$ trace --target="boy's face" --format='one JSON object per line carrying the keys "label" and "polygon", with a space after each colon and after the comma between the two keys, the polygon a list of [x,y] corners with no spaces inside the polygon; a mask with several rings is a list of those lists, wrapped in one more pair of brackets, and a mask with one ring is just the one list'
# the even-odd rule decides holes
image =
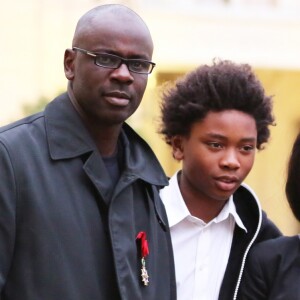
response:
{"label": "boy's face", "polygon": [[182,170],[180,180],[180,188],[183,195],[184,199],[198,199],[204,201],[226,201],[237,189],[250,171],[253,165],[256,151],[257,131],[255,120],[252,116],[237,110],[225,110],[220,112],[209,112],[206,117],[202,120],[193,124],[188,137],[179,136],[173,137],[173,152],[175,159],[182,160]]}

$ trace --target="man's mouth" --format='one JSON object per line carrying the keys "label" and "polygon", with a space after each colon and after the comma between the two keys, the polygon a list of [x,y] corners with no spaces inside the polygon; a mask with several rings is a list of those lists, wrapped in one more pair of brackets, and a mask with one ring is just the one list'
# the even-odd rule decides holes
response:
{"label": "man's mouth", "polygon": [[111,91],[113,92],[108,92],[104,94],[106,101],[112,105],[117,106],[126,106],[128,105],[130,101],[130,97],[127,93],[120,91]]}

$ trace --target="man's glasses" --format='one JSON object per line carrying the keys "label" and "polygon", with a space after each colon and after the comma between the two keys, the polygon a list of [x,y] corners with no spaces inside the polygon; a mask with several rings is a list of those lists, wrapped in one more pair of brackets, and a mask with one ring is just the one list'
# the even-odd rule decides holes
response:
{"label": "man's glasses", "polygon": [[127,59],[120,57],[116,55],[103,53],[97,53],[93,52],[83,49],[77,47],[73,47],[73,50],[81,52],[94,58],[94,62],[96,66],[113,69],[117,69],[123,64],[127,65],[128,70],[135,73],[144,74],[150,74],[155,66],[155,63],[146,60],[140,59]]}

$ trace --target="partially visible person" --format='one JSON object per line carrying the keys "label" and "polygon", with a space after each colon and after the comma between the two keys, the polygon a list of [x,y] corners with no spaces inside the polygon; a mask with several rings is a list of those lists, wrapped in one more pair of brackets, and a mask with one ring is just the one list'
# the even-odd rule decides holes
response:
{"label": "partially visible person", "polygon": [[281,234],[277,227],[266,217],[254,192],[243,182],[253,166],[256,150],[260,150],[269,139],[270,133],[269,126],[275,122],[272,112],[272,98],[267,95],[249,65],[219,60],[210,65],[202,65],[177,82],[175,86],[164,93],[161,107],[162,121],[161,131],[167,143],[171,145],[174,159],[182,162],[182,168],[169,180],[170,184],[161,190],[160,194],[166,208],[171,232],[174,253],[178,300],[197,300],[236,299],[249,249],[255,244],[264,240],[277,237]]}
{"label": "partially visible person", "polygon": [[[241,287],[241,293],[239,299],[244,300],[261,300],[265,299],[276,300],[300,300],[300,239],[298,234],[294,236],[285,236],[272,240],[263,242],[257,245],[251,250],[245,270],[245,279]],[[286,185],[285,189],[288,202],[291,208],[292,212],[296,219],[300,222],[300,133],[294,143],[288,165],[288,171]]]}
{"label": "partially visible person", "polygon": [[89,11],[81,17],[77,24],[71,48],[65,51],[64,60],[65,75],[68,80],[68,91],[50,102],[44,111],[9,125],[0,129],[0,300],[135,300],[143,299],[154,300],[176,300],[176,288],[173,255],[166,213],[158,191],[159,187],[169,184],[168,180],[150,147],[125,122],[140,105],[147,84],[148,76],[155,65],[152,61],[153,43],[149,30],[143,20],[133,10],[118,4],[99,6]]}

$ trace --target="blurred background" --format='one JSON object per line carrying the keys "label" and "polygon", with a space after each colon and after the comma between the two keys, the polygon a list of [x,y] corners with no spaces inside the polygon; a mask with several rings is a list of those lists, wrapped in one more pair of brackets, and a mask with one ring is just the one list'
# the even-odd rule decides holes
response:
{"label": "blurred background", "polygon": [[257,153],[255,165],[246,181],[257,193],[264,209],[269,216],[286,235],[291,235],[299,232],[299,226],[291,213],[285,198],[284,189],[287,162],[294,139],[300,128],[300,0],[138,0],[116,1],[74,0],[45,0],[7,1],[1,0],[0,21],[0,36],[1,40],[0,55],[1,62],[0,85],[1,94],[0,103],[0,125],[4,125],[43,108],[47,102],[67,88],[63,70],[63,56],[65,48],[71,47],[72,38],[76,24],[81,15],[94,6],[107,3],[119,3],[127,5],[139,13],[146,22],[152,34],[155,46],[153,61],[158,64],[151,75],[142,105],[129,121],[134,128],[146,139],[156,153],[169,177],[181,166],[173,160],[169,148],[157,133],[159,122],[159,102],[163,84],[172,81],[201,64],[210,64],[214,58],[229,59],[239,63],[250,63],[270,96],[274,94],[274,110],[277,126],[272,128],[272,137],[266,149]]}

